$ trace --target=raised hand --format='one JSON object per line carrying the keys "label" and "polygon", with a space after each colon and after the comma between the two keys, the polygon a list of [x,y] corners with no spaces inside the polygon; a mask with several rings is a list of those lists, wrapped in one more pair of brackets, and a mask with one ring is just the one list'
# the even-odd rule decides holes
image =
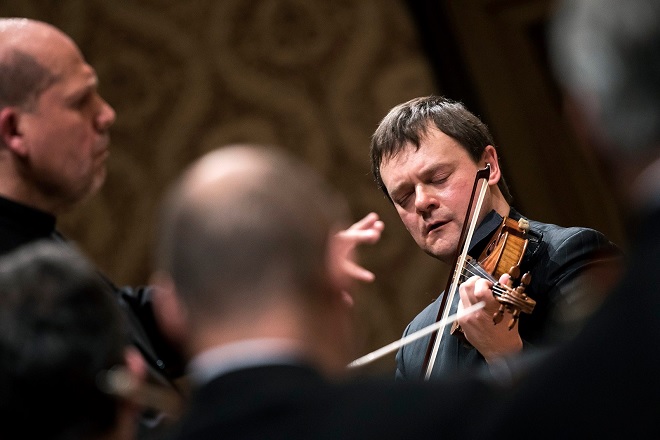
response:
{"label": "raised hand", "polygon": [[[345,277],[353,281],[368,282],[374,282],[375,276],[373,273],[357,263],[354,256],[356,247],[363,244],[373,244],[378,242],[384,229],[384,224],[376,213],[371,212],[348,228],[335,234],[335,242],[342,250],[341,254],[344,256],[339,263],[340,265],[339,269]],[[345,301],[349,304],[353,304],[353,299],[345,289],[343,293]]]}

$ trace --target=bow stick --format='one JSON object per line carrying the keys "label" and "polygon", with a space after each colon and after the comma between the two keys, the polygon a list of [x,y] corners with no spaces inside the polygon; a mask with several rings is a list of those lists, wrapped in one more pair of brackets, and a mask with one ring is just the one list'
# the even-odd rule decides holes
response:
{"label": "bow stick", "polygon": [[[472,236],[474,232],[486,191],[488,187],[487,180],[490,174],[490,164],[487,163],[485,167],[477,172],[466,214],[459,241],[459,249],[462,245],[462,250],[456,257],[454,262],[452,275],[449,280],[450,284],[445,289],[436,320],[442,321],[447,319],[456,290],[460,281]],[[444,332],[435,332],[431,336],[422,368],[425,380],[429,379],[434,366],[437,355]],[[477,187],[480,181],[486,179],[481,186],[476,204],[473,211],[472,206]],[[467,220],[472,211],[472,216],[469,223],[469,228]]]}
{"label": "bow stick", "polygon": [[461,318],[469,315],[481,309],[485,306],[485,302],[481,301],[466,308],[447,318],[436,322],[415,332],[376,350],[355,360],[347,365],[348,368],[356,368],[370,363],[410,343],[442,328]]}

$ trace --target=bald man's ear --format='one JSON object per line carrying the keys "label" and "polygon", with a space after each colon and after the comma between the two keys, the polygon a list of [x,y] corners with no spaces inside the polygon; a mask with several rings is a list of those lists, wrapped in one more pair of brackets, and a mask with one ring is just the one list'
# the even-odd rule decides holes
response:
{"label": "bald man's ear", "polygon": [[4,146],[20,156],[25,156],[27,152],[23,140],[23,136],[19,129],[19,122],[21,115],[21,111],[16,107],[9,106],[0,110],[0,138],[2,146]]}
{"label": "bald man's ear", "polygon": [[0,112],[0,143],[6,148],[7,148],[17,155],[23,157],[27,155],[27,147],[24,141],[23,134],[20,129],[20,122],[23,112],[17,107],[5,107]]}
{"label": "bald man's ear", "polygon": [[150,280],[153,309],[156,321],[160,329],[166,338],[178,349],[186,346],[186,340],[188,333],[188,314],[186,308],[177,295],[174,282],[168,274],[162,271],[157,271],[152,275]]}

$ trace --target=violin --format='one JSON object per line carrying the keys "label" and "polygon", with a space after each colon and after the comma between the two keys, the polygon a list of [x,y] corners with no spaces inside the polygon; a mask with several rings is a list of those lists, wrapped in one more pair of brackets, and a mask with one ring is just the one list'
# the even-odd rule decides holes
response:
{"label": "violin", "polygon": [[[531,280],[529,272],[520,277],[520,266],[528,241],[527,234],[529,230],[529,222],[522,217],[518,222],[506,216],[477,261],[467,255],[461,278],[462,282],[473,275],[477,275],[494,283],[491,290],[501,306],[493,317],[494,324],[498,324],[503,318],[505,310],[513,316],[508,325],[509,330],[515,326],[521,313],[531,314],[535,306],[536,302],[524,293]],[[509,274],[513,281],[519,280],[517,287],[513,288],[509,285],[503,285],[497,280],[505,273]],[[459,324],[455,323],[452,328],[451,333],[461,332]]]}
{"label": "violin", "polygon": [[[477,172],[459,242],[459,248],[463,251],[457,254],[435,322],[448,319],[449,311],[459,284],[472,275],[478,275],[493,282],[492,291],[500,306],[493,318],[494,325],[501,322],[506,311],[512,315],[508,325],[509,331],[515,326],[521,313],[532,313],[536,302],[524,293],[531,280],[531,276],[528,272],[520,278],[520,266],[528,241],[527,235],[530,225],[524,218],[517,222],[509,217],[505,217],[477,261],[470,257],[467,253],[487,187],[487,180],[490,173],[490,167],[487,163],[485,168]],[[422,370],[425,380],[429,379],[436,359],[443,333],[439,331],[432,334],[427,348]],[[450,334],[462,338],[465,343],[467,342],[456,320]],[[513,281],[506,285],[497,280],[503,273],[508,273]],[[472,208],[477,188],[481,182],[481,189],[474,210]],[[517,282],[517,286],[512,288],[513,282]]]}

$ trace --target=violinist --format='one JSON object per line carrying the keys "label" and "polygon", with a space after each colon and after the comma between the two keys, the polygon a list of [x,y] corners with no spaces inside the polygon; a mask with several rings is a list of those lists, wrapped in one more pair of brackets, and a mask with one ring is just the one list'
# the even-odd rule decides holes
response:
{"label": "violinist", "polygon": [[[586,293],[590,274],[607,267],[617,267],[621,251],[602,234],[594,229],[578,227],[567,228],[528,219],[511,206],[511,197],[500,167],[497,149],[487,126],[460,103],[440,96],[428,96],[414,99],[396,106],[383,118],[372,137],[370,154],[373,174],[378,185],[393,205],[411,236],[423,251],[450,266],[454,264],[472,198],[475,176],[480,169],[489,169],[482,185],[486,185],[480,209],[473,208],[477,225],[467,247],[469,256],[478,260],[485,252],[507,218],[516,222],[522,219],[524,242],[517,266],[521,273],[529,273],[524,292],[536,302],[533,312],[521,315],[517,325],[494,325],[493,318],[500,305],[493,293],[493,282],[477,276],[465,276],[457,294],[449,296],[445,306],[451,314],[482,301],[486,302],[483,309],[460,319],[458,328],[444,328],[436,354],[430,354],[429,347],[436,335],[430,335],[398,349],[396,378],[407,380],[437,378],[453,371],[477,370],[526,350],[557,344],[573,335],[580,321],[566,319],[568,309],[579,303],[581,312],[586,315],[594,306],[599,295]],[[437,321],[443,301],[444,292],[414,318],[404,331],[404,337]],[[512,286],[519,281],[503,274],[502,285]]]}

